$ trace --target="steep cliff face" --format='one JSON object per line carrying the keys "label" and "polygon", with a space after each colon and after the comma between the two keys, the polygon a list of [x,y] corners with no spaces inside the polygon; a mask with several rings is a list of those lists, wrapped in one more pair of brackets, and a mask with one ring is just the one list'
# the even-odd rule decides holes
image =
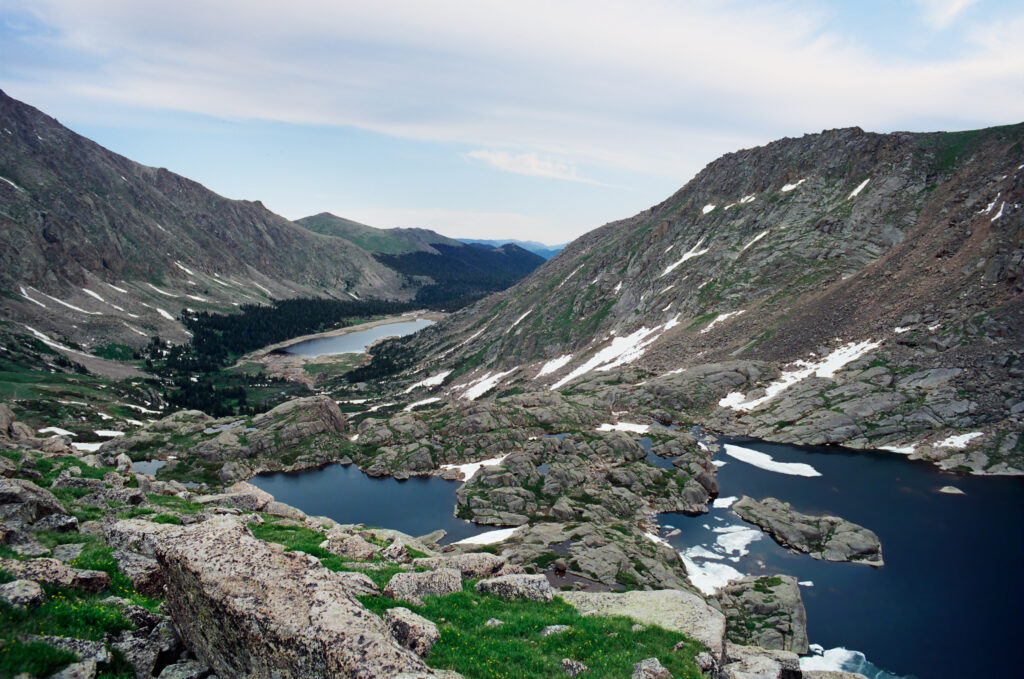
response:
{"label": "steep cliff face", "polygon": [[[617,398],[652,403],[648,395],[657,385],[712,374],[704,367],[730,361],[735,379],[688,381],[689,408],[698,388],[703,417],[726,431],[799,442],[904,447],[919,442],[916,453],[947,458],[952,466],[1001,469],[1003,461],[1019,468],[1020,396],[1024,239],[1024,124],[971,132],[879,135],[855,129],[835,130],[729,154],[712,163],[667,201],[629,219],[609,224],[583,236],[515,288],[489,298],[411,340],[419,352],[441,358],[453,370],[444,385],[456,396],[481,386],[505,389],[604,389],[617,381]],[[967,448],[931,446],[943,432],[978,427],[983,431]],[[990,456],[972,459],[969,450],[984,441]],[[661,409],[681,409],[683,402],[660,402]]]}
{"label": "steep cliff face", "polygon": [[185,336],[173,319],[183,306],[229,308],[233,304],[304,295],[412,296],[400,275],[375,260],[369,253],[344,240],[315,234],[267,210],[258,202],[228,200],[169,170],[146,167],[111,152],[60,125],[56,120],[0,92],[0,284],[4,314],[46,333],[52,331],[77,341],[92,336],[138,341],[140,334],[180,338]]}

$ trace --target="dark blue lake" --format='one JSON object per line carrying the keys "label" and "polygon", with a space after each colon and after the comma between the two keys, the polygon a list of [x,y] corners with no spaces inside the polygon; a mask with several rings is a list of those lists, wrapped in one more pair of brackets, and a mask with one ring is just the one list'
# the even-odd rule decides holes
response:
{"label": "dark blue lake", "polygon": [[413,333],[435,323],[427,319],[417,319],[415,320],[383,324],[367,329],[331,337],[325,337],[296,343],[281,350],[285,353],[311,357],[326,355],[349,353],[364,353],[369,345],[382,338],[404,336]]}
{"label": "dark blue lake", "polygon": [[[717,452],[716,459],[727,463],[717,472],[722,497],[747,495],[760,499],[770,495],[791,503],[799,512],[835,514],[873,530],[882,542],[885,565],[879,569],[863,565],[819,561],[781,548],[765,534],[745,547],[749,554],[735,550],[720,559],[694,557],[692,561],[703,567],[729,566],[745,574],[787,573],[814,585],[800,587],[807,611],[809,640],[827,649],[842,648],[863,653],[869,662],[893,675],[936,679],[948,677],[1019,677],[1024,666],[1024,527],[1024,478],[960,476],[941,472],[934,466],[889,453],[857,452],[828,447],[797,447],[734,439],[735,444],[772,455],[776,462],[811,464],[822,476],[812,477],[792,476],[762,469]],[[751,529],[727,508],[717,508],[707,515],[695,517],[662,513],[660,522],[683,531],[668,540],[681,551],[700,546],[722,557],[721,530],[733,525]],[[937,491],[947,484],[963,490],[967,495],[948,495]],[[848,654],[849,670],[861,660]],[[863,665],[858,670],[872,676],[876,670]]]}
{"label": "dark blue lake", "polygon": [[447,530],[445,544],[495,529],[459,519],[453,516],[456,504],[455,493],[461,482],[448,481],[438,477],[416,477],[401,481],[391,478],[371,478],[355,466],[334,464],[319,469],[296,472],[262,474],[251,479],[251,483],[273,495],[275,499],[298,508],[310,515],[327,516],[341,523],[359,523],[402,531],[413,536],[423,535],[439,529]]}

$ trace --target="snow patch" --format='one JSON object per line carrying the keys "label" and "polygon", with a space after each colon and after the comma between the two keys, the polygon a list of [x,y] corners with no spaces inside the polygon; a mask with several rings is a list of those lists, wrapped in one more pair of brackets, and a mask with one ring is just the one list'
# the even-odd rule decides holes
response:
{"label": "snow patch", "polygon": [[524,318],[532,312],[532,309],[522,314],[510,327],[509,329],[515,328]]}
{"label": "snow patch", "polygon": [[618,294],[622,287],[622,283],[620,280],[613,289],[614,294]]}
{"label": "snow patch", "polygon": [[188,274],[189,275],[196,275],[192,270],[184,266],[184,265],[177,261],[175,261],[175,265],[181,270]]}
{"label": "snow patch", "polygon": [[781,187],[781,192],[789,192],[795,189],[805,182],[807,178],[803,178],[794,183],[788,183]]}
{"label": "snow patch", "polygon": [[713,211],[716,207],[716,205],[712,204],[706,204],[702,209],[702,214],[706,215]]}
{"label": "snow patch", "polygon": [[465,481],[469,482],[481,467],[488,466],[495,466],[501,464],[508,455],[508,454],[502,456],[483,460],[478,462],[469,463],[458,465],[441,465],[440,469],[452,470],[456,470],[462,473]]}
{"label": "snow patch", "polygon": [[986,208],[982,212],[985,214],[990,214],[993,209],[1001,196],[1001,192],[998,192],[996,196],[991,203],[988,204]]}
{"label": "snow patch", "polygon": [[[756,199],[756,194],[752,194],[745,196],[740,199],[739,204],[746,204],[752,202]],[[805,181],[804,179],[800,182]]]}
{"label": "snow patch", "polygon": [[77,450],[90,453],[95,452],[104,444],[100,443],[78,443],[76,442],[71,444],[74,449]]}
{"label": "snow patch", "polygon": [[116,291],[121,293],[124,294],[128,294],[128,290],[114,285],[109,283],[107,283],[108,286]]}
{"label": "snow patch", "polygon": [[739,525],[714,528],[713,532],[719,534],[716,543],[726,554],[735,554],[740,557],[747,555],[749,551],[748,547],[752,542],[760,540],[763,535],[762,530]]}
{"label": "snow patch", "polygon": [[27,294],[27,292],[23,286],[19,286],[20,294],[31,302],[45,309],[46,307],[44,304],[34,299]]}
{"label": "snow patch", "polygon": [[200,296],[193,295],[187,294],[186,297],[195,301],[200,302],[209,302],[209,300]]}
{"label": "snow patch", "polygon": [[109,438],[120,437],[125,435],[124,432],[115,430],[97,430],[93,432],[98,436]]}
{"label": "snow patch", "polygon": [[866,186],[870,180],[870,178],[866,179],[861,183],[849,194],[848,199],[851,199],[857,196]]}
{"label": "snow patch", "polygon": [[667,275],[689,259],[702,255],[708,252],[709,248],[701,250],[698,249],[705,239],[701,238],[693,248],[687,252],[677,261],[667,267],[663,272],[660,277]]}
{"label": "snow patch", "polygon": [[738,580],[744,577],[743,573],[726,564],[712,563],[699,565],[695,562],[685,553],[679,553],[686,567],[687,574],[692,584],[703,593],[708,596],[712,595],[720,588],[733,581]]}
{"label": "snow patch", "polygon": [[534,379],[537,379],[546,375],[551,374],[556,372],[573,360],[573,354],[566,354],[550,360],[545,363],[541,368]]}
{"label": "snow patch", "polygon": [[741,411],[750,411],[767,402],[789,387],[812,375],[825,378],[832,378],[843,367],[873,349],[879,346],[879,342],[867,340],[859,342],[846,344],[836,349],[818,362],[796,361],[793,365],[799,367],[795,370],[784,371],[779,378],[766,387],[764,396],[750,401],[740,392],[732,392],[719,401],[719,406]]}
{"label": "snow patch", "polygon": [[53,426],[49,426],[38,430],[38,433],[44,434],[49,433],[60,436],[76,436],[73,432],[57,427]]}
{"label": "snow patch", "polygon": [[1003,216],[1004,209],[1005,205],[1005,200],[1000,205],[999,209],[997,214],[989,221],[994,222]]}
{"label": "snow patch", "polygon": [[984,432],[974,432],[966,434],[954,435],[950,436],[945,439],[934,444],[937,447],[960,449],[965,448],[969,442],[979,437],[984,436]]}
{"label": "snow patch", "polygon": [[441,401],[441,399],[437,397],[429,397],[409,404],[403,408],[403,412],[410,412],[416,408],[425,405]]}
{"label": "snow patch", "polygon": [[750,241],[741,249],[741,253],[763,238],[769,233],[770,229],[761,232]]}
{"label": "snow patch", "polygon": [[140,336],[145,337],[149,336],[145,333],[135,328],[126,322],[122,321],[125,327],[129,329],[132,332]]}
{"label": "snow patch", "polygon": [[556,290],[563,286],[570,279],[578,272],[583,268],[582,264],[575,269],[561,282],[559,284],[556,288]]}
{"label": "snow patch", "polygon": [[822,475],[813,466],[803,463],[787,463],[775,461],[772,456],[762,452],[727,443],[724,447],[725,453],[733,458],[759,468],[766,470],[789,475],[808,477],[817,477]]}
{"label": "snow patch", "polygon": [[104,315],[100,312],[92,312],[73,305],[51,296],[45,293],[40,293],[53,301],[75,311],[89,315]]}
{"label": "snow patch", "polygon": [[910,444],[906,446],[881,446],[880,450],[906,455],[910,455],[914,453],[917,444]]}
{"label": "snow patch", "polygon": [[896,334],[902,334],[907,332],[911,330],[912,329],[908,327],[904,327],[896,326],[898,327],[894,327],[893,332]]}
{"label": "snow patch", "polygon": [[0,180],[8,184],[18,191],[25,192],[25,190],[14,182],[4,177],[0,176]]}
{"label": "snow patch", "polygon": [[161,308],[155,308],[159,315],[170,321],[175,321],[174,317],[169,314],[168,312]]}
{"label": "snow patch", "polygon": [[508,528],[504,529],[493,530],[452,543],[453,544],[472,544],[483,545],[494,544],[505,540],[512,536],[518,528]]}
{"label": "snow patch", "polygon": [[403,393],[407,394],[419,387],[433,387],[438,386],[443,382],[446,377],[452,373],[451,369],[426,378],[409,386]]}
{"label": "snow patch", "polygon": [[646,433],[650,431],[650,425],[646,424],[623,422],[617,423],[605,423],[598,426],[595,430],[600,432],[611,431],[619,431],[635,433]]}
{"label": "snow patch", "polygon": [[802,586],[809,587],[813,587],[814,585],[813,581],[807,580],[803,581],[798,581],[798,584]]}
{"label": "snow patch", "polygon": [[[265,287],[254,281],[252,281],[253,285],[254,285],[258,288],[263,291],[268,295],[272,296],[272,292],[268,289]],[[360,299],[357,296],[356,298],[354,294],[353,295],[356,299]]]}
{"label": "snow patch", "polygon": [[489,372],[482,377],[469,383],[461,395],[464,398],[471,401],[475,400],[492,389],[505,377],[518,370],[518,366],[507,371],[492,374]]}
{"label": "snow patch", "polygon": [[106,301],[98,294],[92,291],[82,287],[83,292],[88,295],[100,301],[101,302],[106,303]]}
{"label": "snow patch", "polygon": [[177,299],[178,295],[171,293],[165,291],[158,288],[150,283],[147,283],[148,286],[158,293],[165,296]]}
{"label": "snow patch", "polygon": [[737,310],[739,311],[728,312],[720,314],[707,326],[700,331],[700,335],[709,332],[716,324],[725,320],[733,316],[737,316],[744,313],[746,310]]}
{"label": "snow patch", "polygon": [[713,508],[728,508],[739,499],[735,496],[728,496],[726,497],[720,497],[715,499],[713,503]]}

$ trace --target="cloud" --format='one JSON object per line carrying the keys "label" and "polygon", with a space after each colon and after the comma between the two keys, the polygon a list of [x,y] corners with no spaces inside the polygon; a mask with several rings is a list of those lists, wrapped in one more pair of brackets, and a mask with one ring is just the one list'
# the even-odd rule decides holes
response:
{"label": "cloud", "polygon": [[463,155],[468,158],[481,161],[499,170],[529,176],[563,180],[610,187],[611,185],[596,181],[579,175],[575,166],[549,159],[540,158],[536,153],[511,154],[503,151],[485,150],[475,150]]}
{"label": "cloud", "polygon": [[979,1],[977,0],[915,0],[915,3],[921,7],[926,23],[936,29],[943,29],[947,27],[965,10]]}
{"label": "cloud", "polygon": [[[123,0],[6,0],[7,11],[33,17],[30,24],[47,27],[36,35],[7,41],[0,77],[17,81],[18,93],[57,115],[90,104],[190,112],[231,119],[262,119],[303,124],[352,126],[403,138],[452,143],[479,150],[475,159],[509,171],[579,182],[614,171],[684,179],[721,153],[823,128],[857,125],[875,130],[977,127],[1024,120],[1024,41],[998,36],[1023,11],[1010,8],[943,33],[942,56],[902,53],[895,42],[886,49],[847,28],[827,6],[805,0],[693,3],[670,0],[542,0],[410,3],[403,0],[378,0],[372,3],[249,0],[242,11],[226,12],[221,4],[192,0],[157,4]],[[952,27],[971,0],[928,0],[923,7],[934,22]],[[19,52],[31,43],[33,55],[48,54],[45,68]]]}

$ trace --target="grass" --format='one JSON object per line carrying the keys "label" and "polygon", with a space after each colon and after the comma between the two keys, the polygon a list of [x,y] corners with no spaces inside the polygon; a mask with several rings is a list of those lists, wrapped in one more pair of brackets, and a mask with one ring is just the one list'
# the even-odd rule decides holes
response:
{"label": "grass", "polygon": [[254,536],[262,540],[282,545],[289,551],[301,551],[316,557],[320,560],[321,564],[331,570],[336,571],[342,570],[346,559],[319,547],[320,543],[326,539],[326,535],[319,531],[303,527],[283,525],[268,521],[261,525],[250,527]]}
{"label": "grass", "polygon": [[[438,624],[442,636],[425,660],[431,667],[455,670],[473,679],[543,679],[565,675],[559,665],[563,658],[573,658],[589,666],[587,677],[629,677],[634,664],[646,658],[657,657],[677,679],[702,677],[692,658],[702,648],[690,640],[680,652],[671,650],[676,643],[685,639],[684,635],[655,627],[633,632],[633,620],[623,617],[581,616],[573,607],[558,599],[552,602],[512,601],[476,593],[470,581],[464,591],[444,597],[427,597],[424,606],[412,606],[406,603],[377,597],[359,597],[365,606],[378,613],[395,606],[405,606]],[[540,629],[553,624],[569,625],[572,629],[543,638],[539,636]],[[491,618],[502,620],[504,625],[487,628],[484,623]]]}
{"label": "grass", "polygon": [[0,648],[0,677],[12,677],[22,673],[26,673],[36,676],[48,676],[56,672],[68,664],[78,659],[73,653],[55,648],[44,643],[11,641]]}

